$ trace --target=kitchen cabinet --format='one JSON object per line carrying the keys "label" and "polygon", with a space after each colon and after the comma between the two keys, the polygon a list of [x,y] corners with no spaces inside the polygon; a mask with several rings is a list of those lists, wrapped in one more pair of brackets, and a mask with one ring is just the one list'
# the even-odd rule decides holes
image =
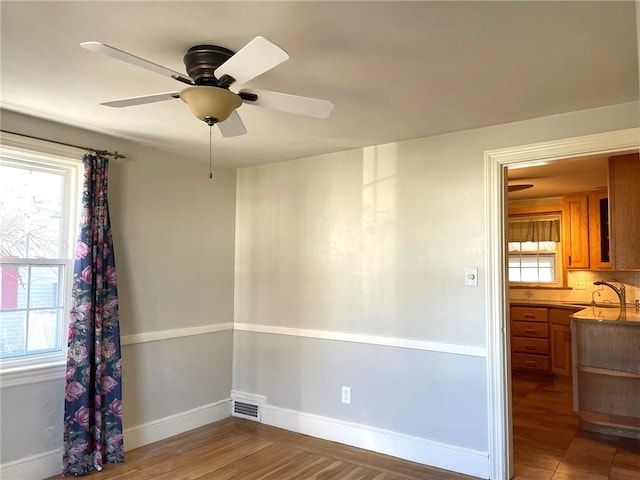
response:
{"label": "kitchen cabinet", "polygon": [[638,153],[609,157],[609,193],[611,252],[614,270],[640,270],[640,250],[638,246],[640,242],[640,195],[638,191],[640,187],[640,157]]}
{"label": "kitchen cabinet", "polygon": [[572,356],[571,315],[581,309],[578,308],[552,307],[544,307],[536,305],[512,305],[510,309],[512,368],[520,370],[532,370],[568,376],[572,376]]}
{"label": "kitchen cabinet", "polygon": [[610,252],[609,217],[609,209],[608,192],[605,188],[594,192],[590,192],[588,198],[589,220],[589,234],[590,270],[606,270],[612,268]]}
{"label": "kitchen cabinet", "polygon": [[592,192],[569,195],[563,197],[563,240],[564,262],[566,270],[612,270],[613,264],[610,253],[609,194],[606,188]]}
{"label": "kitchen cabinet", "polygon": [[555,308],[549,308],[548,312],[549,320],[550,363],[550,368],[552,373],[572,377],[572,356],[571,333],[571,314],[579,309],[574,310]]}
{"label": "kitchen cabinet", "polygon": [[578,412],[581,419],[581,428],[604,433],[640,438],[640,364],[638,360],[640,353],[640,315],[631,309],[627,309],[626,320],[619,320],[620,312],[617,308],[614,313],[601,318],[590,314],[588,309],[577,313],[572,323],[574,356],[576,363],[576,374],[573,379],[574,409]]}
{"label": "kitchen cabinet", "polygon": [[542,372],[550,372],[548,314],[547,307],[513,306],[510,308],[511,330],[512,368],[522,370],[532,370]]}
{"label": "kitchen cabinet", "polygon": [[590,264],[589,241],[589,221],[588,198],[587,194],[565,195],[562,200],[563,223],[562,230],[562,244],[565,268],[569,270],[574,269],[589,269]]}

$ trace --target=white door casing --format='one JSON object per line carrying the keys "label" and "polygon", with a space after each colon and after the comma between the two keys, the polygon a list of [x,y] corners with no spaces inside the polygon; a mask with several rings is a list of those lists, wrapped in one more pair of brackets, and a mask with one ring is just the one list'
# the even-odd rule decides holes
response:
{"label": "white door casing", "polygon": [[640,128],[628,129],[546,142],[489,151],[485,151],[485,215],[487,222],[485,237],[487,284],[486,294],[488,403],[489,435],[489,478],[493,480],[508,480],[513,474],[513,456],[511,418],[511,381],[507,318],[508,302],[506,275],[505,228],[507,211],[506,192],[506,168],[511,165],[530,163],[536,161],[552,162],[570,158],[637,151],[640,146]]}

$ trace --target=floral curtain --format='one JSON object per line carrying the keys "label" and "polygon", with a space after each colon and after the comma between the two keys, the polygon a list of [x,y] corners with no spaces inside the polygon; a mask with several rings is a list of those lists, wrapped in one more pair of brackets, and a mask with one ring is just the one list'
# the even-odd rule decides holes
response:
{"label": "floral curtain", "polygon": [[107,180],[108,158],[98,152],[90,152],[83,155],[84,175],[80,229],[76,250],[72,294],[72,307],[69,325],[65,402],[64,433],[64,458],[63,477],[85,475],[94,470],[101,471],[103,463],[123,463],[121,359],[115,263],[107,200]]}

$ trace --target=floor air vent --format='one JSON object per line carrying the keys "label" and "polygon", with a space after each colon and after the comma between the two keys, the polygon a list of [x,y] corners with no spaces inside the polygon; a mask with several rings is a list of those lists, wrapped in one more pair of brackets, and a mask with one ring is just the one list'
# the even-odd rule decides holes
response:
{"label": "floor air vent", "polygon": [[255,420],[259,420],[259,405],[254,405],[239,401],[234,401],[233,408],[233,415],[245,418],[249,418]]}
{"label": "floor air vent", "polygon": [[246,419],[259,422],[261,421],[261,408],[265,403],[266,398],[262,396],[238,392],[232,392],[231,399],[232,397],[232,416]]}

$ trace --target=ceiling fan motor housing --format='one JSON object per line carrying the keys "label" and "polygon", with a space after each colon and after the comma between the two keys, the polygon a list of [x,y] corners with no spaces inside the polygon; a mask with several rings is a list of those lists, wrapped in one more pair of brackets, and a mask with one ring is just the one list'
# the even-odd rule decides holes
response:
{"label": "ceiling fan motor housing", "polygon": [[234,52],[226,48],[213,45],[197,45],[188,50],[183,59],[188,75],[192,78],[196,85],[213,86],[220,86],[225,87],[229,85],[222,85],[219,79],[215,78],[214,71],[234,55]]}

